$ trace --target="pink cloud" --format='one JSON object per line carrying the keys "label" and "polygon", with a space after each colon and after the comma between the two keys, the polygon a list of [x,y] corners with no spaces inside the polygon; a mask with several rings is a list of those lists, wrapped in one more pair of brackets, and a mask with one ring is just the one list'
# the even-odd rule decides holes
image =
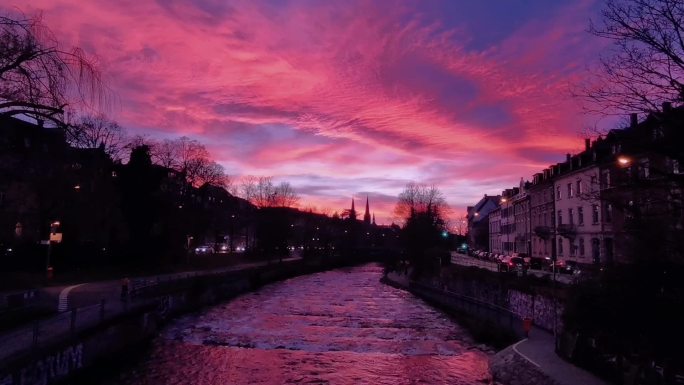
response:
{"label": "pink cloud", "polygon": [[[504,38],[477,49],[469,46],[468,29],[463,25],[430,19],[414,2],[399,2],[390,7],[384,2],[297,2],[275,3],[248,1],[121,1],[31,0],[16,5],[28,12],[43,10],[44,20],[64,43],[78,45],[97,55],[121,104],[111,112],[122,124],[156,134],[189,135],[204,141],[223,164],[234,174],[271,174],[301,182],[301,194],[314,205],[345,209],[350,196],[361,191],[376,191],[384,197],[397,195],[406,181],[417,180],[440,185],[457,212],[486,193],[496,193],[537,171],[558,154],[579,149],[578,131],[588,123],[570,97],[567,86],[580,76],[583,65],[601,46],[585,39],[586,19],[592,11],[593,1],[556,7],[551,17],[528,19]],[[305,185],[314,175],[323,179],[339,197],[307,193]],[[378,220],[390,222],[392,205],[385,198],[379,206]]]}

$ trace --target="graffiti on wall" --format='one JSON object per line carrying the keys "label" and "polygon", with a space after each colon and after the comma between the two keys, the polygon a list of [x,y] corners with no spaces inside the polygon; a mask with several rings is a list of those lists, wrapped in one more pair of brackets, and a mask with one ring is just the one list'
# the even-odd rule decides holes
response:
{"label": "graffiti on wall", "polygon": [[70,346],[54,354],[46,356],[29,364],[14,374],[0,377],[0,385],[46,385],[66,376],[83,367],[83,344],[80,343],[76,345]]}

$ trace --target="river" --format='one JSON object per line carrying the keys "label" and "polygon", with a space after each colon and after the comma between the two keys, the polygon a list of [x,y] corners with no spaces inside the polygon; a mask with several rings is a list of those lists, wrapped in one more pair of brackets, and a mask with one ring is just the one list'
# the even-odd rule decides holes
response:
{"label": "river", "polygon": [[169,324],[153,342],[149,354],[133,367],[125,370],[113,383],[130,385],[195,384],[199,385],[224,384],[462,384],[489,383],[488,357],[490,353],[486,346],[477,344],[467,332],[447,315],[408,293],[380,283],[382,268],[374,264],[298,277],[266,286],[257,292],[246,294],[202,312],[180,318]]}

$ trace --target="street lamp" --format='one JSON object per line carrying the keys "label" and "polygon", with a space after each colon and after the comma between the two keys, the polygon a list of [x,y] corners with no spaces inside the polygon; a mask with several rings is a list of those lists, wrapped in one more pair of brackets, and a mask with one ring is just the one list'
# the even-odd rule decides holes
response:
{"label": "street lamp", "polygon": [[618,164],[623,167],[626,167],[630,165],[632,161],[633,160],[629,157],[625,156],[619,156],[617,159]]}

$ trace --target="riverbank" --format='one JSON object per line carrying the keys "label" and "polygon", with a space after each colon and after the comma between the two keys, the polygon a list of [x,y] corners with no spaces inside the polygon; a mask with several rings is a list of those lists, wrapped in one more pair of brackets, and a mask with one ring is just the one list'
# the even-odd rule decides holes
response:
{"label": "riverbank", "polygon": [[366,261],[335,258],[322,258],[276,263],[218,274],[195,276],[155,285],[129,301],[120,301],[103,306],[98,305],[62,314],[38,333],[30,326],[13,334],[11,339],[3,337],[3,349],[5,356],[0,364],[0,385],[30,385],[62,382],[87,368],[91,368],[134,346],[139,346],[155,334],[160,327],[170,320],[180,315],[198,310],[260,287],[265,284],[292,277],[342,266],[360,263]]}
{"label": "riverbank", "polygon": [[390,272],[383,278],[383,282],[408,291],[438,306],[465,316],[466,324],[480,325],[473,329],[477,338],[478,329],[498,327],[499,331],[493,330],[488,334],[501,334],[517,337],[517,341],[501,350],[490,358],[490,372],[495,383],[506,385],[572,385],[576,384],[595,385],[607,384],[593,375],[561,359],[555,352],[555,340],[552,334],[534,326],[527,337],[523,327],[522,318],[509,310],[484,301],[480,298],[466,297],[450,291],[444,286],[437,287],[428,284],[411,281],[408,275],[395,272]]}

